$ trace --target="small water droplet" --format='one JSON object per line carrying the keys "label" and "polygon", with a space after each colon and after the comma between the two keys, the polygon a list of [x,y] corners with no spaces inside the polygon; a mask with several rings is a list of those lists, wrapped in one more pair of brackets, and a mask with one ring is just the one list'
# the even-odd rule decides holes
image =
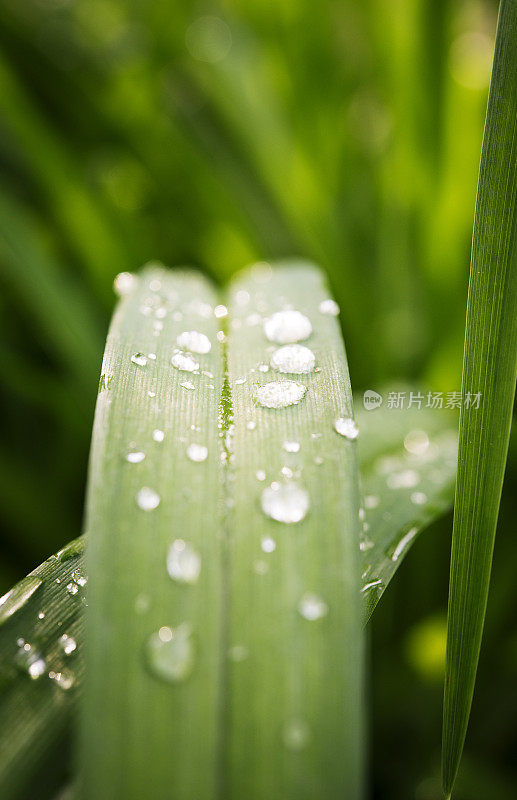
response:
{"label": "small water droplet", "polygon": [[249,431],[255,430],[256,426],[256,422],[252,420],[250,421],[248,421],[246,426],[247,430],[251,430]]}
{"label": "small water droplet", "polygon": [[181,371],[192,372],[198,371],[200,367],[199,363],[191,356],[182,352],[178,352],[172,356],[171,361],[172,366]]}
{"label": "small water droplet", "polygon": [[138,278],[130,272],[122,272],[117,274],[114,280],[113,285],[115,293],[120,297],[122,297],[130,293],[138,282]]}
{"label": "small water droplet", "polygon": [[185,381],[180,383],[181,387],[190,391],[196,390],[195,389],[195,385],[190,381]]}
{"label": "small water droplet", "polygon": [[248,648],[243,645],[236,644],[229,648],[228,653],[228,658],[233,662],[238,663],[243,661],[247,659],[249,655]]}
{"label": "small water droplet", "polygon": [[340,309],[338,305],[334,300],[329,298],[330,299],[325,299],[320,302],[318,308],[319,312],[326,315],[338,316],[340,312]]}
{"label": "small water droplet", "polygon": [[164,431],[159,429],[155,429],[152,434],[152,437],[154,441],[159,443],[163,442],[165,435]]}
{"label": "small water droplet", "polygon": [[276,350],[273,354],[270,362],[272,368],[282,373],[301,374],[306,374],[312,372],[315,366],[315,356],[312,350],[302,345],[296,344],[286,345]]}
{"label": "small water droplet", "polygon": [[287,380],[282,381],[276,381],[265,384],[256,389],[255,396],[260,405],[269,408],[281,408],[295,405],[301,401],[305,395],[308,388],[298,382]]}
{"label": "small water droplet", "polygon": [[350,440],[354,440],[358,437],[359,431],[354,420],[351,418],[344,418],[342,417],[335,420],[334,427],[337,433],[346,438]]}
{"label": "small water droplet", "polygon": [[38,615],[38,620],[42,620],[45,619],[45,613],[43,612],[39,612]]}
{"label": "small water droplet", "polygon": [[309,508],[309,495],[303,488],[294,483],[283,484],[279,484],[275,482],[263,490],[261,500],[262,509],[267,516],[279,522],[286,523],[296,523],[302,521],[305,517]]}
{"label": "small water droplet", "polygon": [[417,485],[420,479],[419,475],[415,470],[410,469],[400,472],[390,474],[387,479],[387,486],[392,489],[411,488]]}
{"label": "small water droplet", "polygon": [[169,548],[167,558],[167,569],[171,578],[181,583],[195,584],[198,580],[201,568],[201,557],[192,546],[182,539],[176,539]]}
{"label": "small water droplet", "polygon": [[225,305],[219,304],[221,305],[216,305],[214,309],[214,316],[219,319],[222,318],[226,317],[228,313],[228,309]]}
{"label": "small water droplet", "polygon": [[52,670],[48,673],[49,677],[60,689],[64,691],[68,691],[73,686],[75,682],[75,678],[73,673],[70,670],[65,669],[56,672]]}
{"label": "small water droplet", "polygon": [[195,443],[191,443],[187,448],[186,452],[189,459],[194,462],[202,462],[206,460],[208,455],[208,449],[206,446]]}
{"label": "small water droplet", "polygon": [[77,648],[77,643],[75,639],[71,636],[65,633],[59,637],[59,646],[65,655],[68,656],[72,654]]}
{"label": "small water droplet", "polygon": [[298,453],[300,450],[300,443],[296,441],[284,441],[283,446],[283,448],[286,452],[291,453]]}
{"label": "small water droplet", "polygon": [[293,719],[284,726],[283,735],[283,740],[285,747],[289,750],[296,752],[303,750],[309,744],[311,737],[311,733],[308,724],[304,720],[298,719]]}
{"label": "small water droplet", "polygon": [[311,593],[306,593],[301,598],[298,605],[298,613],[307,620],[312,621],[320,619],[328,614],[328,607],[324,600],[318,595]]}
{"label": "small water droplet", "polygon": [[275,551],[276,547],[276,541],[271,537],[267,536],[262,538],[261,545],[261,549],[266,553],[271,553]]}
{"label": "small water droplet", "polygon": [[266,478],[266,472],[263,470],[257,470],[255,474],[258,481],[264,481]]}
{"label": "small water droplet", "polygon": [[71,595],[75,595],[78,593],[79,589],[78,585],[74,582],[69,582],[66,587],[66,589],[67,593]]}
{"label": "small water droplet", "polygon": [[235,385],[243,385],[246,381],[246,377],[242,377],[235,380]]}
{"label": "small water droplet", "polygon": [[286,309],[275,313],[264,320],[264,332],[268,340],[280,344],[290,344],[307,339],[312,334],[312,326],[310,320],[305,315],[298,311],[290,309]]}
{"label": "small water droplet", "polygon": [[136,498],[138,506],[144,511],[148,511],[156,509],[160,502],[160,498],[156,491],[148,487],[142,487],[137,494]]}
{"label": "small water droplet", "polygon": [[152,398],[156,397],[156,393],[152,391],[148,391],[147,396],[148,394],[148,397]]}
{"label": "small water droplet", "polygon": [[378,592],[383,588],[383,583],[381,579],[376,579],[364,585],[361,590],[362,593],[366,593],[370,591],[375,588]]}
{"label": "small water droplet", "polygon": [[176,341],[178,346],[193,353],[200,354],[206,354],[210,352],[211,348],[211,343],[207,336],[200,332],[194,330],[192,331],[185,331],[178,335]]}
{"label": "small water droplet", "polygon": [[148,359],[146,355],[142,353],[138,352],[134,353],[131,357],[131,362],[139,366],[146,366],[148,362]]}
{"label": "small water droplet", "polygon": [[174,628],[164,626],[150,636],[145,647],[145,655],[147,666],[153,675],[167,682],[174,683],[183,681],[191,674],[194,664],[194,650],[191,626],[185,622]]}
{"label": "small water droplet", "polygon": [[258,365],[258,368],[259,372],[263,373],[267,373],[269,370],[269,365],[265,363],[262,363]]}
{"label": "small water droplet", "polygon": [[142,451],[129,451],[126,456],[126,460],[131,463],[138,463],[142,462],[145,458],[145,453]]}

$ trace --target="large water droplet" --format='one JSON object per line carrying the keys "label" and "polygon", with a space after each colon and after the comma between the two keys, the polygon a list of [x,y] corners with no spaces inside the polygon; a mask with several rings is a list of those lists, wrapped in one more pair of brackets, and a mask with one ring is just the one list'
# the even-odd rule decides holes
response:
{"label": "large water droplet", "polygon": [[279,522],[286,523],[297,523],[304,519],[308,511],[310,502],[308,494],[305,489],[294,483],[280,484],[274,483],[264,489],[262,493],[261,500],[262,509],[267,516]]}
{"label": "large water droplet", "polygon": [[198,371],[200,367],[199,363],[191,356],[182,352],[178,352],[173,355],[171,359],[171,364],[177,369],[181,371],[192,372]]}
{"label": "large water droplet", "polygon": [[77,648],[77,643],[75,639],[71,636],[65,633],[59,639],[59,646],[63,653],[67,656],[71,655]]}
{"label": "large water droplet", "polygon": [[351,418],[342,418],[342,417],[335,420],[334,427],[337,433],[346,438],[350,440],[356,439],[359,435],[359,431],[354,420]]}
{"label": "large water droplet", "polygon": [[29,575],[21,580],[18,584],[0,598],[0,625],[25,604],[38,588],[42,585],[42,580],[34,576]]}
{"label": "large water droplet", "polygon": [[137,494],[137,505],[143,510],[148,511],[156,509],[160,502],[160,498],[157,492],[149,487],[142,487]]}
{"label": "large water droplet", "polygon": [[301,374],[306,374],[311,372],[315,366],[315,356],[311,349],[299,344],[294,344],[290,345],[286,345],[276,350],[273,354],[270,362],[272,368],[282,373]]}
{"label": "large water droplet", "polygon": [[318,309],[320,313],[333,316],[338,316],[340,312],[340,309],[338,305],[334,300],[329,298],[329,299],[322,300],[319,304]]}
{"label": "large water droplet", "polygon": [[206,446],[199,444],[195,443],[191,443],[187,448],[186,452],[189,459],[194,462],[202,462],[206,460],[208,455],[208,450]]}
{"label": "large water droplet", "polygon": [[146,662],[153,675],[165,681],[173,683],[183,681],[191,674],[194,664],[194,650],[191,626],[185,622],[174,628],[164,626],[150,636],[145,647]]}
{"label": "large water droplet", "polygon": [[291,453],[298,453],[300,450],[300,443],[296,441],[285,441],[283,444],[283,448],[286,452]]}
{"label": "large water droplet", "polygon": [[126,460],[131,463],[138,463],[142,462],[145,458],[145,453],[142,451],[129,451],[126,456]]}
{"label": "large water droplet", "polygon": [[289,750],[296,752],[303,750],[309,743],[311,736],[310,728],[305,720],[297,719],[292,719],[284,726],[283,737],[284,745]]}
{"label": "large water droplet", "polygon": [[307,387],[297,382],[288,380],[276,381],[265,384],[256,389],[255,396],[260,405],[269,408],[281,408],[290,406],[299,403],[307,391]]}
{"label": "large water droplet", "polygon": [[171,578],[181,583],[195,584],[198,580],[201,568],[201,558],[194,548],[182,539],[176,539],[169,548],[167,558],[167,569]]}
{"label": "large water droplet", "polygon": [[146,355],[140,352],[138,352],[131,355],[131,361],[135,364],[139,366],[146,366],[148,362],[148,359]]}
{"label": "large water droplet", "polygon": [[324,600],[318,595],[310,593],[306,593],[301,598],[298,605],[298,610],[301,616],[310,621],[315,621],[327,615],[328,611],[328,607]]}
{"label": "large water droplet", "polygon": [[178,346],[193,353],[202,354],[206,354],[210,352],[211,348],[211,342],[205,334],[194,330],[195,331],[185,331],[178,335],[176,341]]}
{"label": "large water droplet", "polygon": [[267,338],[271,341],[280,344],[286,344],[295,343],[306,339],[312,334],[312,326],[310,320],[299,311],[288,309],[273,314],[264,321],[264,331]]}

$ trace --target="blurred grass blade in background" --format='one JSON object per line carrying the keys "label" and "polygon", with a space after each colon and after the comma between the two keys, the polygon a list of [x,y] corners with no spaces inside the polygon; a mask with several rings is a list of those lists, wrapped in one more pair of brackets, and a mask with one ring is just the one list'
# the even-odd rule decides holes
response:
{"label": "blurred grass blade in background", "polygon": [[229,289],[228,374],[234,414],[228,439],[230,517],[228,575],[228,639],[230,659],[225,717],[227,729],[226,778],[223,796],[253,800],[275,797],[350,799],[362,797],[363,738],[362,657],[363,646],[359,582],[359,484],[350,382],[340,331],[322,273],[309,263],[281,261],[276,268],[259,264],[238,275]]}
{"label": "blurred grass blade in background", "polygon": [[363,526],[360,545],[362,557],[361,578],[365,620],[368,620],[398,568],[423,529],[448,511],[452,505],[456,473],[457,451],[457,432],[453,425],[454,415],[418,407],[397,410],[384,407],[372,411],[358,410],[356,417],[361,433],[359,440],[359,457],[361,473],[363,510]]}
{"label": "blurred grass blade in background", "polygon": [[222,363],[213,308],[217,301],[209,282],[198,274],[150,267],[139,278],[125,275],[118,279],[121,291],[127,291],[115,313],[106,346],[94,426],[87,507],[89,594],[87,620],[86,682],[82,710],[82,776],[84,798],[100,800],[116,797],[138,800],[143,797],[213,798],[218,782],[221,610],[223,579],[222,541],[219,535],[221,506],[220,457],[218,414],[222,383]]}
{"label": "blurred grass blade in background", "polygon": [[458,469],[451,562],[444,705],[442,762],[444,791],[450,795],[458,768],[467,728],[475,681],[488,593],[494,540],[507,453],[517,368],[517,0],[504,0],[501,4],[481,160],[474,226],[463,371],[463,398],[481,393],[479,408],[473,403],[461,409]]}
{"label": "blurred grass blade in background", "polygon": [[0,780],[2,800],[16,800],[22,797],[36,796],[43,800],[52,794],[70,774],[71,743],[75,740],[69,726],[77,702],[77,691],[83,676],[84,609],[86,576],[83,560],[84,540],[79,539],[72,542],[37,568],[0,600]]}

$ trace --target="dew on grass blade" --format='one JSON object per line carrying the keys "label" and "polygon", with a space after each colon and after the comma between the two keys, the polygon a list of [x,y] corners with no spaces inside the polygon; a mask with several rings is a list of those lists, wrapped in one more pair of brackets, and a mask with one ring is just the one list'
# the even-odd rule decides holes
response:
{"label": "dew on grass blade", "polygon": [[131,451],[126,454],[126,460],[130,463],[138,463],[142,462],[145,458],[145,453],[142,451]]}
{"label": "dew on grass blade", "polygon": [[154,441],[159,443],[163,442],[165,435],[164,431],[160,429],[155,429],[153,432],[152,437]]}
{"label": "dew on grass blade", "polygon": [[138,277],[129,272],[122,272],[117,274],[112,285],[117,296],[122,297],[130,293],[138,282]]}
{"label": "dew on grass blade", "polygon": [[146,355],[140,352],[137,352],[131,355],[131,362],[139,366],[146,366],[148,362],[148,359]]}
{"label": "dew on grass blade", "polygon": [[306,339],[312,334],[312,326],[310,320],[305,315],[298,311],[289,309],[274,313],[264,321],[264,332],[269,341],[279,344],[289,344],[298,342]]}
{"label": "dew on grass blade", "polygon": [[334,300],[329,298],[329,299],[322,300],[319,304],[318,309],[321,314],[333,316],[338,316],[340,312],[340,309],[338,305]]}
{"label": "dew on grass blade", "polygon": [[341,417],[336,419],[334,423],[334,427],[337,433],[346,438],[350,440],[353,440],[357,438],[359,434],[359,430],[355,422],[352,418],[345,418]]}
{"label": "dew on grass blade", "polygon": [[301,401],[306,393],[307,387],[295,381],[283,380],[285,381],[276,381],[265,384],[256,389],[255,396],[257,400],[263,407],[272,408],[282,408],[295,405]]}
{"label": "dew on grass blade", "polygon": [[180,371],[193,372],[198,371],[200,367],[199,363],[191,356],[182,352],[178,352],[172,356],[171,361],[172,366]]}
{"label": "dew on grass blade", "polygon": [[169,548],[167,558],[167,570],[171,578],[180,583],[195,584],[198,580],[201,569],[201,557],[192,546],[182,539],[176,539]]}
{"label": "dew on grass blade", "polygon": [[176,341],[179,347],[196,354],[206,354],[210,352],[211,348],[211,343],[207,336],[200,332],[194,330],[192,331],[185,331],[178,335]]}
{"label": "dew on grass blade", "polygon": [[303,520],[308,512],[310,503],[308,494],[305,489],[294,483],[280,484],[274,483],[262,490],[261,503],[262,509],[267,516],[279,522],[290,524],[299,522]]}
{"label": "dew on grass blade", "polygon": [[283,444],[283,449],[287,452],[293,454],[298,453],[300,450],[300,443],[296,441],[285,441]]}
{"label": "dew on grass blade", "polygon": [[176,683],[185,680],[192,672],[194,665],[194,650],[191,627],[188,623],[184,622],[175,628],[164,626],[150,636],[145,645],[145,658],[148,669],[156,677],[170,683]]}
{"label": "dew on grass blade", "polygon": [[157,492],[149,487],[142,487],[137,494],[136,498],[138,506],[145,511],[150,511],[156,509],[160,502],[160,498]]}
{"label": "dew on grass blade", "polygon": [[306,374],[312,372],[315,366],[315,355],[311,349],[302,345],[296,344],[286,345],[276,350],[273,354],[270,362],[272,368],[279,372],[295,374]]}
{"label": "dew on grass blade", "polygon": [[195,443],[191,443],[187,448],[186,452],[189,459],[194,462],[202,462],[206,460],[208,455],[208,448],[203,445]]}
{"label": "dew on grass blade", "polygon": [[298,605],[298,611],[303,618],[310,621],[318,620],[327,615],[328,611],[328,606],[320,596],[312,593],[306,593],[301,598]]}
{"label": "dew on grass blade", "polygon": [[59,637],[58,643],[61,650],[67,656],[71,655],[77,648],[77,643],[75,639],[71,636],[65,633]]}

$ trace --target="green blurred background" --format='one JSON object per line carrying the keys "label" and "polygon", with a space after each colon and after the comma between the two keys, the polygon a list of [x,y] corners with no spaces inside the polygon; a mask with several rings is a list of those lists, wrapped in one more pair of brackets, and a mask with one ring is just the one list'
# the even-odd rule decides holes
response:
{"label": "green blurred background", "polygon": [[[90,432],[103,342],[114,301],[113,275],[153,259],[196,266],[220,282],[249,262],[295,254],[316,260],[325,268],[339,304],[355,390],[409,379],[432,391],[459,391],[469,253],[477,173],[498,6],[490,0],[229,0],[221,3],[138,0],[0,0],[0,338],[3,434],[0,449],[0,503],[3,531],[0,568],[0,594],[42,559],[80,532]],[[434,800],[440,797],[439,764],[443,659],[451,518],[436,524],[415,547],[384,598],[370,626],[371,672],[371,796],[385,800]],[[511,488],[517,485],[517,446],[512,439],[477,694],[457,794],[458,800],[513,800],[517,795],[515,763],[517,703],[517,631],[511,611],[515,593],[515,512]]]}

